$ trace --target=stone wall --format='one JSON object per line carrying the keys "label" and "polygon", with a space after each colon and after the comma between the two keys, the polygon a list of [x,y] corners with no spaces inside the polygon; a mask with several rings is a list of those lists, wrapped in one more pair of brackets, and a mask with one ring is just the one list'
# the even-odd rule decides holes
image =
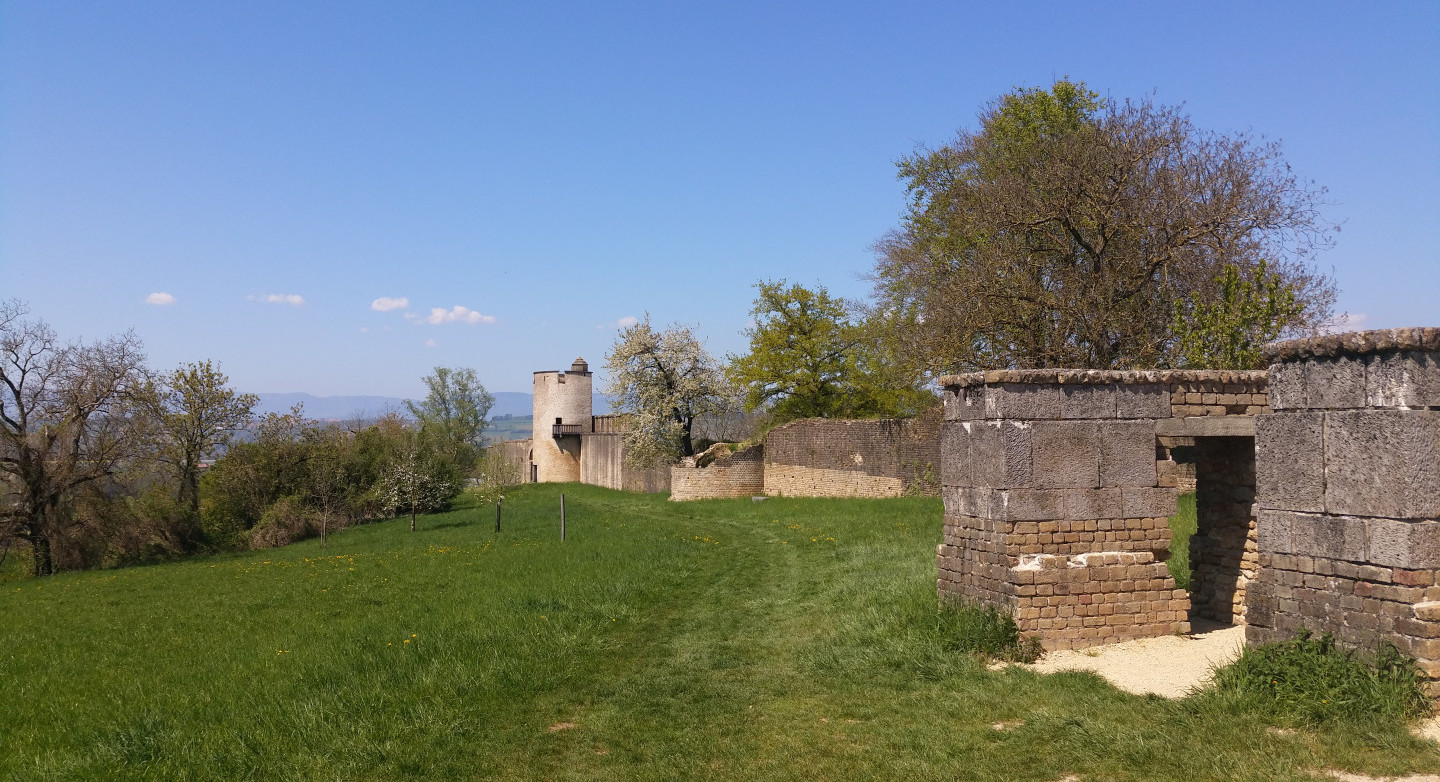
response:
{"label": "stone wall", "polygon": [[580,480],[584,483],[620,490],[650,493],[664,492],[670,490],[670,471],[668,466],[652,468],[639,468],[625,463],[624,426],[621,416],[598,416],[594,418],[596,432],[582,435],[580,453]]}
{"label": "stone wall", "polygon": [[805,419],[774,428],[765,437],[764,493],[778,496],[891,497],[909,493],[933,496],[939,493],[940,430],[944,414],[938,406],[916,418],[863,420]]}
{"label": "stone wall", "polygon": [[1195,437],[1197,469],[1196,503],[1197,533],[1191,538],[1189,551],[1192,580],[1190,591],[1192,607],[1191,616],[1231,624],[1243,621],[1245,616],[1245,595],[1247,586],[1257,575],[1259,566],[1257,529],[1254,511],[1255,479],[1255,440],[1250,437]]}
{"label": "stone wall", "polygon": [[753,446],[720,459],[706,467],[674,466],[670,468],[670,501],[680,501],[707,499],[748,497],[763,494],[765,473],[763,446]]}
{"label": "stone wall", "polygon": [[1362,332],[1281,343],[1270,348],[1273,415],[1263,416],[1256,423],[1259,578],[1250,586],[1247,638],[1251,643],[1280,640],[1302,628],[1334,634],[1341,642],[1365,648],[1386,641],[1417,659],[1427,676],[1440,680],[1440,403],[1440,328]]}
{"label": "stone wall", "polygon": [[1177,487],[1161,485],[1161,464],[1170,455],[1157,450],[1157,437],[1243,437],[1251,415],[1268,409],[1264,372],[1030,370],[990,372],[940,378],[945,389],[941,457],[946,534],[938,552],[940,596],[994,605],[1011,612],[1023,632],[1037,637],[1046,648],[1075,648],[1118,640],[1188,631],[1189,597],[1175,586],[1164,563],[1169,551],[1168,517],[1176,512]]}

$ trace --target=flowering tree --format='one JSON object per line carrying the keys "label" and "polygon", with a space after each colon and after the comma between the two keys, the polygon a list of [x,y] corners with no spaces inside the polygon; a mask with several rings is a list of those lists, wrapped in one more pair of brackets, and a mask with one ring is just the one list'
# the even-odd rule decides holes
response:
{"label": "flowering tree", "polygon": [[645,319],[622,330],[607,359],[606,366],[610,379],[607,390],[617,409],[630,416],[630,426],[625,439],[627,461],[637,464],[655,464],[695,454],[691,433],[697,416],[732,412],[738,405],[738,393],[726,379],[719,365],[687,326],[673,325],[662,331],[653,330],[648,314]]}
{"label": "flowering tree", "polygon": [[381,490],[392,512],[409,511],[411,532],[416,529],[416,515],[444,509],[460,490],[460,481],[453,463],[435,452],[422,434],[409,431],[382,478]]}

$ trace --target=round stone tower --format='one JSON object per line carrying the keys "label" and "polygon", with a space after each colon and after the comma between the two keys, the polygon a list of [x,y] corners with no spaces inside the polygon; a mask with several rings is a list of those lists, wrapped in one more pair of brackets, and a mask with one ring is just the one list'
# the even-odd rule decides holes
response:
{"label": "round stone tower", "polygon": [[532,448],[536,482],[579,482],[580,476],[581,434],[589,433],[593,412],[592,375],[584,358],[576,358],[568,371],[542,371],[534,373]]}

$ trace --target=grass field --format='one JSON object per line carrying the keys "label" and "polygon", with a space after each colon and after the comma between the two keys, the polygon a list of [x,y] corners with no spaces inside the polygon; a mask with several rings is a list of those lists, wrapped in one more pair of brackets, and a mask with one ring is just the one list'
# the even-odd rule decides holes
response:
{"label": "grass field", "polygon": [[[1022,669],[995,670],[957,651],[936,608],[934,551],[942,523],[938,499],[717,501],[680,504],[588,487],[540,485],[510,495],[501,534],[493,533],[493,508],[468,507],[422,519],[418,533],[406,532],[407,521],[376,524],[284,549],[133,569],[77,573],[3,584],[0,608],[0,780],[306,780],[491,779],[598,780],[1057,780],[1072,773],[1084,780],[1301,780],[1308,770],[1336,768],[1379,774],[1440,770],[1440,754],[1395,722],[1271,731],[1265,718],[1218,697],[1171,701],[1125,695],[1089,674],[1036,675]],[[559,492],[566,492],[569,540],[558,541]]]}

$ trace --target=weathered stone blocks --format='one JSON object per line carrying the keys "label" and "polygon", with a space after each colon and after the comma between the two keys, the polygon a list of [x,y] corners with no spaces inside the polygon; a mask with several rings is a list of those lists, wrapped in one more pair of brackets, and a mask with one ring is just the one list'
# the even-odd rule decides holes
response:
{"label": "weathered stone blocks", "polygon": [[1155,423],[1151,420],[1110,421],[1097,425],[1100,438],[1099,484],[1105,487],[1140,486],[1155,486],[1157,480]]}
{"label": "weathered stone blocks", "polygon": [[1357,411],[1327,412],[1325,418],[1325,509],[1331,513],[1404,519],[1440,517],[1440,413],[1429,411]]}
{"label": "weathered stone blocks", "polygon": [[1300,511],[1319,512],[1325,509],[1325,478],[1324,417],[1322,413],[1295,413],[1259,416],[1255,421],[1256,473],[1256,500],[1265,508]]}
{"label": "weathered stone blocks", "polygon": [[1366,381],[1365,402],[1366,406],[1397,408],[1440,407],[1440,359],[1433,354],[1417,351],[1405,351],[1394,353],[1369,356],[1366,365]]}
{"label": "weathered stone blocks", "polygon": [[1170,394],[1166,385],[1156,383],[1152,384],[1120,384],[1115,391],[1116,407],[1116,417],[1123,419],[1150,419],[1167,418],[1172,416]]}
{"label": "weathered stone blocks", "polygon": [[1071,488],[1098,488],[1100,484],[1100,438],[1096,424],[1089,422],[1038,421],[1032,424],[1032,481],[1036,487]]}
{"label": "weathered stone blocks", "polygon": [[1366,522],[1367,532],[1367,560],[1376,565],[1413,569],[1440,569],[1440,522],[1429,521],[1423,522],[1397,521],[1382,519],[1371,519]]}

